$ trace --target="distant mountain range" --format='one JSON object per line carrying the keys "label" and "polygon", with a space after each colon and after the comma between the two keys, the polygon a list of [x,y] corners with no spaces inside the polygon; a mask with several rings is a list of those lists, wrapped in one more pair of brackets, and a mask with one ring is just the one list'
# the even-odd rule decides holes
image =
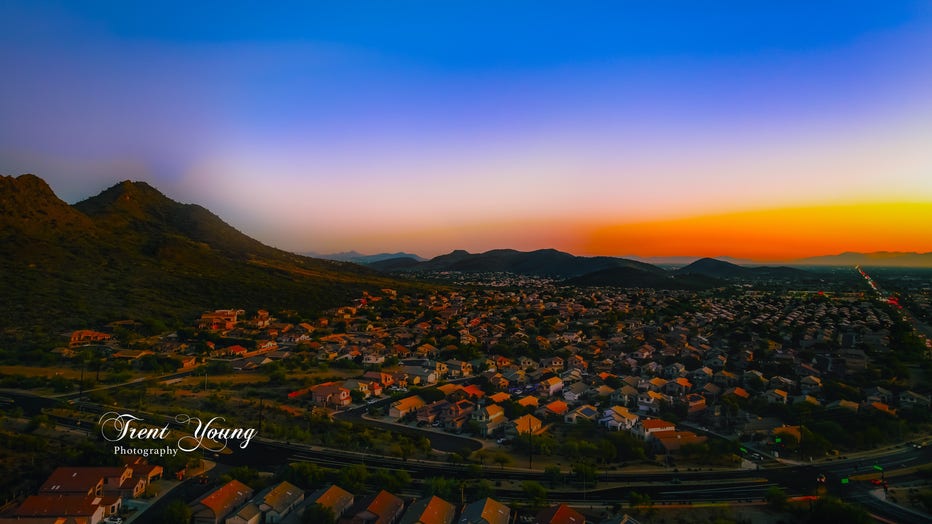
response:
{"label": "distant mountain range", "polygon": [[378,292],[380,288],[412,286],[356,264],[310,258],[272,248],[246,236],[203,207],[175,202],[144,182],[123,182],[72,206],[59,199],[42,179],[30,174],[17,177],[0,177],[0,314],[3,320],[0,341],[29,335],[34,328],[60,330],[126,319],[168,324],[194,318],[206,309],[234,307],[248,309],[293,310],[307,314],[344,304],[360,296],[363,290]]}
{"label": "distant mountain range", "polygon": [[419,262],[427,260],[416,255],[402,252],[394,253],[382,253],[371,255],[365,255],[356,251],[349,251],[331,254],[321,254],[313,252],[304,253],[304,255],[315,258],[330,260],[349,262],[366,265],[387,260],[400,259],[410,259]]}
{"label": "distant mountain range", "polygon": [[[366,256],[351,252],[332,256],[369,264],[365,265],[307,257],[275,249],[241,233],[202,206],[174,202],[146,183],[125,181],[72,206],[59,199],[44,181],[34,175],[0,176],[0,319],[0,342],[13,338],[24,340],[37,330],[63,330],[126,318],[168,324],[195,317],[205,309],[225,307],[287,309],[309,314],[345,303],[367,291],[390,287],[402,290],[424,288],[410,279],[400,280],[389,274],[438,271],[501,272],[552,277],[570,284],[695,289],[718,286],[730,281],[809,280],[813,274],[788,267],[751,267],[714,259],[700,259],[673,271],[640,261],[614,257],[581,257],[551,249],[526,252],[504,249],[475,254],[459,250],[427,260],[405,253]],[[853,265],[932,266],[932,253],[845,253],[796,261],[793,265]]]}
{"label": "distant mountain range", "polygon": [[708,258],[701,259],[676,270],[666,270],[657,266],[625,258],[607,257],[581,257],[551,249],[524,252],[502,249],[475,254],[460,250],[425,261],[418,261],[408,258],[398,258],[372,263],[370,267],[388,272],[428,272],[449,271],[478,273],[487,272],[502,272],[559,279],[570,285],[660,288],[667,289],[701,289],[723,285],[732,280],[752,281],[773,280],[788,280],[795,281],[818,280],[817,276],[801,269],[785,267],[747,267],[720,260]]}
{"label": "distant mountain range", "polygon": [[856,265],[882,267],[906,267],[910,268],[927,267],[932,267],[932,252],[926,253],[904,252],[878,252],[866,253],[846,252],[837,255],[819,256],[795,260],[791,265],[800,266],[851,266]]}

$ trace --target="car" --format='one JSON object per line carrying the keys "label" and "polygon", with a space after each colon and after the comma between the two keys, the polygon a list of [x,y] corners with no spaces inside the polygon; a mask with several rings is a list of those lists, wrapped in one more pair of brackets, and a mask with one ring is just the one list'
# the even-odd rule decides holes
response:
{"label": "car", "polygon": [[106,524],[123,524],[123,520],[121,517],[115,516],[109,516],[102,521]]}
{"label": "car", "polygon": [[878,479],[873,479],[869,482],[874,485],[882,485],[886,482],[884,480],[877,478]]}

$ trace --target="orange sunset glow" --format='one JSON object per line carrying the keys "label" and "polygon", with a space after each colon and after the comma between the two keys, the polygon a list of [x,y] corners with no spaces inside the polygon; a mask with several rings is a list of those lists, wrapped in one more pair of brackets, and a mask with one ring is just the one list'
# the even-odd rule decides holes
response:
{"label": "orange sunset glow", "polygon": [[586,232],[575,250],[591,254],[616,254],[620,251],[655,256],[668,256],[686,253],[697,256],[720,256],[724,253],[741,258],[779,261],[821,254],[831,254],[846,251],[874,252],[879,251],[932,251],[932,203],[882,203],[876,204],[793,207],[623,224],[606,227],[594,226]]}

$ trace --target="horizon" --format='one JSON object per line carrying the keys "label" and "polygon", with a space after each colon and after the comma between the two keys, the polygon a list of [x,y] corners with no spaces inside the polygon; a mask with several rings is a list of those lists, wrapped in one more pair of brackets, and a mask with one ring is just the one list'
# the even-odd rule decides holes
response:
{"label": "horizon", "polygon": [[72,205],[126,178],[148,182],[174,200],[202,205],[250,237],[291,252],[406,252],[429,258],[461,248],[475,254],[499,248],[527,251],[551,248],[583,256],[734,258],[761,264],[851,252],[932,252],[932,91],[932,6],[923,2],[759,6],[700,8],[682,1],[666,7],[583,4],[571,9],[520,2],[504,6],[480,2],[466,8],[415,3],[388,8],[373,2],[356,8],[281,4],[257,10],[232,2],[224,11],[178,3],[147,7],[114,3],[57,5],[13,1],[0,5],[0,64],[17,73],[0,86],[0,174],[36,173]]}

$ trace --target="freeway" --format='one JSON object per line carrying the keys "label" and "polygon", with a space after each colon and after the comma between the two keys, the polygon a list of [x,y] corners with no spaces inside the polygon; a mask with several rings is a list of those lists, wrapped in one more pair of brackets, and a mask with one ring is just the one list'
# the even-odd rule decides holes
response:
{"label": "freeway", "polygon": [[[873,513],[896,522],[919,522],[915,516],[870,494],[874,487],[867,481],[854,481],[842,485],[842,479],[878,470],[873,467],[882,468],[885,474],[892,476],[896,471],[932,463],[932,447],[903,446],[883,451],[871,458],[854,458],[810,464],[792,464],[753,470],[695,471],[600,471],[597,478],[600,489],[551,491],[549,496],[552,500],[583,501],[612,503],[626,498],[631,491],[649,494],[657,503],[673,503],[761,501],[770,487],[782,487],[790,496],[809,495],[817,492],[821,485],[819,478],[824,475],[824,485],[829,492],[850,501],[857,501],[866,505]],[[336,468],[356,463],[369,467],[406,471],[415,479],[437,476],[461,478],[482,478],[500,482],[534,480],[547,483],[543,471],[512,467],[489,466],[398,458],[268,439],[257,437],[249,445],[248,450],[241,450],[231,442],[232,453],[212,456],[212,460],[231,466],[251,466],[265,469],[297,461],[305,461]],[[0,391],[1,397],[22,407],[25,413],[35,413],[46,407],[62,406],[63,400],[38,396],[18,391]],[[89,412],[102,412],[108,408],[81,402],[82,408]],[[135,412],[149,421],[169,419],[152,414]],[[61,423],[76,425],[77,421],[57,420]]]}

